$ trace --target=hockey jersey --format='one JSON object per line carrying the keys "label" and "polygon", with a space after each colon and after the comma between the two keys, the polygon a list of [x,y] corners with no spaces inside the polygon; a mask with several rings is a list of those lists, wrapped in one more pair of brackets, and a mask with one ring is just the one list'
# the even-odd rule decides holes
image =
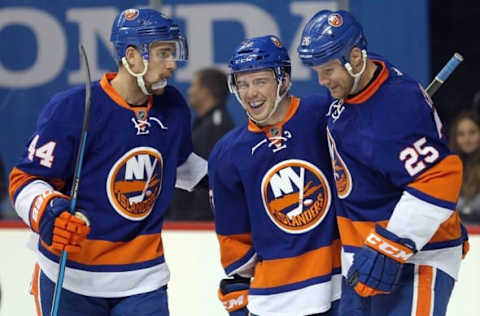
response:
{"label": "hockey jersey", "polygon": [[248,308],[252,313],[264,316],[275,315],[305,315],[323,312],[330,308],[330,303],[340,297],[341,278],[340,269],[340,245],[335,219],[335,210],[329,182],[333,181],[325,134],[327,102],[326,97],[316,96],[301,100],[291,96],[290,110],[283,121],[273,126],[261,128],[250,122],[248,126],[241,126],[228,133],[216,144],[209,158],[209,177],[212,201],[215,211],[215,222],[220,248],[222,265],[228,275],[239,274],[246,277],[253,277],[250,288]]}
{"label": "hockey jersey", "polygon": [[327,133],[338,198],[338,222],[343,248],[342,262],[344,275],[348,272],[354,254],[377,223],[403,238],[414,240],[418,252],[407,262],[434,266],[456,278],[461,260],[464,236],[456,207],[462,176],[462,165],[458,156],[452,154],[448,148],[442,133],[442,125],[429,97],[418,83],[385,61],[373,60],[382,71],[365,90],[352,98],[343,100],[333,100],[330,108]]}
{"label": "hockey jersey", "polygon": [[[69,255],[63,285],[65,289],[85,295],[104,297],[119,297],[152,291],[166,284],[169,278],[169,272],[164,260],[161,233],[163,214],[171,199],[175,184],[190,190],[207,172],[206,162],[193,154],[190,129],[190,111],[180,93],[173,87],[167,86],[162,95],[150,97],[146,105],[138,107],[127,104],[109,83],[117,74],[109,72],[98,82],[91,83],[90,121],[76,207],[89,218],[91,230],[80,253]],[[77,87],[54,96],[40,114],[35,132],[30,139],[23,155],[10,176],[10,196],[19,215],[29,224],[29,209],[35,197],[46,190],[57,190],[69,195],[84,112],[85,87]],[[34,235],[40,267],[51,280],[56,281],[59,254]]]}

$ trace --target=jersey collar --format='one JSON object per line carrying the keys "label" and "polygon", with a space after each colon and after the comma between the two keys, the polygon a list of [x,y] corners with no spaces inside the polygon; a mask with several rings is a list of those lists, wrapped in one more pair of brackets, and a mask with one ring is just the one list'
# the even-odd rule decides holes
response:
{"label": "jersey collar", "polygon": [[373,96],[380,87],[387,79],[389,76],[389,71],[386,66],[385,62],[378,60],[373,61],[382,68],[379,74],[376,79],[372,82],[360,93],[351,98],[347,98],[343,101],[346,103],[353,104],[359,104],[364,102],[368,100],[372,96]]}
{"label": "jersey collar", "polygon": [[251,132],[257,133],[262,132],[266,133],[269,137],[275,135],[271,135],[271,131],[275,130],[280,131],[282,130],[283,125],[291,119],[298,109],[300,101],[300,99],[296,97],[292,96],[290,96],[290,101],[289,110],[283,119],[283,120],[275,124],[267,126],[260,127],[251,120],[249,118],[248,129]]}
{"label": "jersey collar", "polygon": [[146,106],[142,107],[143,106],[134,107],[130,106],[118,93],[112,86],[110,82],[118,73],[105,73],[100,81],[100,85],[107,95],[115,102],[120,106],[131,111],[135,112],[136,117],[146,118],[146,114],[148,113],[152,106],[152,100],[153,100],[152,96],[149,96]]}

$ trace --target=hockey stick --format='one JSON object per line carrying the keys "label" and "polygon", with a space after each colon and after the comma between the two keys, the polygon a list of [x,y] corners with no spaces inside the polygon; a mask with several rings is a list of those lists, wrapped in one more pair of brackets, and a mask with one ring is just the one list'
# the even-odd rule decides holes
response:
{"label": "hockey stick", "polygon": [[431,97],[433,96],[438,89],[447,79],[451,74],[463,60],[463,59],[462,55],[456,52],[451,58],[448,62],[435,77],[425,90],[427,94]]}
{"label": "hockey stick", "polygon": [[[74,176],[70,193],[71,198],[69,212],[76,215],[75,211],[78,193],[79,183],[83,160],[85,152],[85,146],[88,129],[89,117],[91,98],[91,79],[88,61],[84,47],[80,43],[79,48],[80,54],[84,62],[86,72],[85,93],[85,104],[82,128],[75,166]],[[57,316],[63,282],[67,258],[67,252],[62,250],[59,266],[59,270],[56,284],[52,303],[51,316]]]}

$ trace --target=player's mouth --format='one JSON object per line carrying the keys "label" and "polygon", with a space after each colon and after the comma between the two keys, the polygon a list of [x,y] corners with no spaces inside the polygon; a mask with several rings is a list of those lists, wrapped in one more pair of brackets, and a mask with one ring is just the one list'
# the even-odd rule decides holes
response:
{"label": "player's mouth", "polygon": [[265,101],[252,101],[248,103],[248,104],[250,108],[253,113],[254,114],[258,114],[262,112],[263,108],[264,104],[265,106]]}

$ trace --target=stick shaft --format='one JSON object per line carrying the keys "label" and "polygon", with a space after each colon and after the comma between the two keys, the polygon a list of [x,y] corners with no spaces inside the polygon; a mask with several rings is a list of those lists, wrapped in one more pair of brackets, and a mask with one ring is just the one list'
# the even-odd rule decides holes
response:
{"label": "stick shaft", "polygon": [[435,77],[425,90],[426,92],[430,97],[433,96],[438,89],[448,78],[463,60],[463,58],[461,54],[457,53],[455,53],[448,62]]}
{"label": "stick shaft", "polygon": [[[70,194],[71,198],[69,211],[73,214],[75,213],[80,177],[85,151],[86,138],[88,133],[89,117],[91,98],[91,79],[88,61],[84,47],[80,44],[79,50],[85,65],[86,73],[86,80],[85,84],[86,88],[85,95],[85,104],[82,128],[75,166],[74,176]],[[51,316],[57,316],[63,282],[67,258],[67,252],[63,251],[60,258],[58,275],[53,298],[52,303]]]}

